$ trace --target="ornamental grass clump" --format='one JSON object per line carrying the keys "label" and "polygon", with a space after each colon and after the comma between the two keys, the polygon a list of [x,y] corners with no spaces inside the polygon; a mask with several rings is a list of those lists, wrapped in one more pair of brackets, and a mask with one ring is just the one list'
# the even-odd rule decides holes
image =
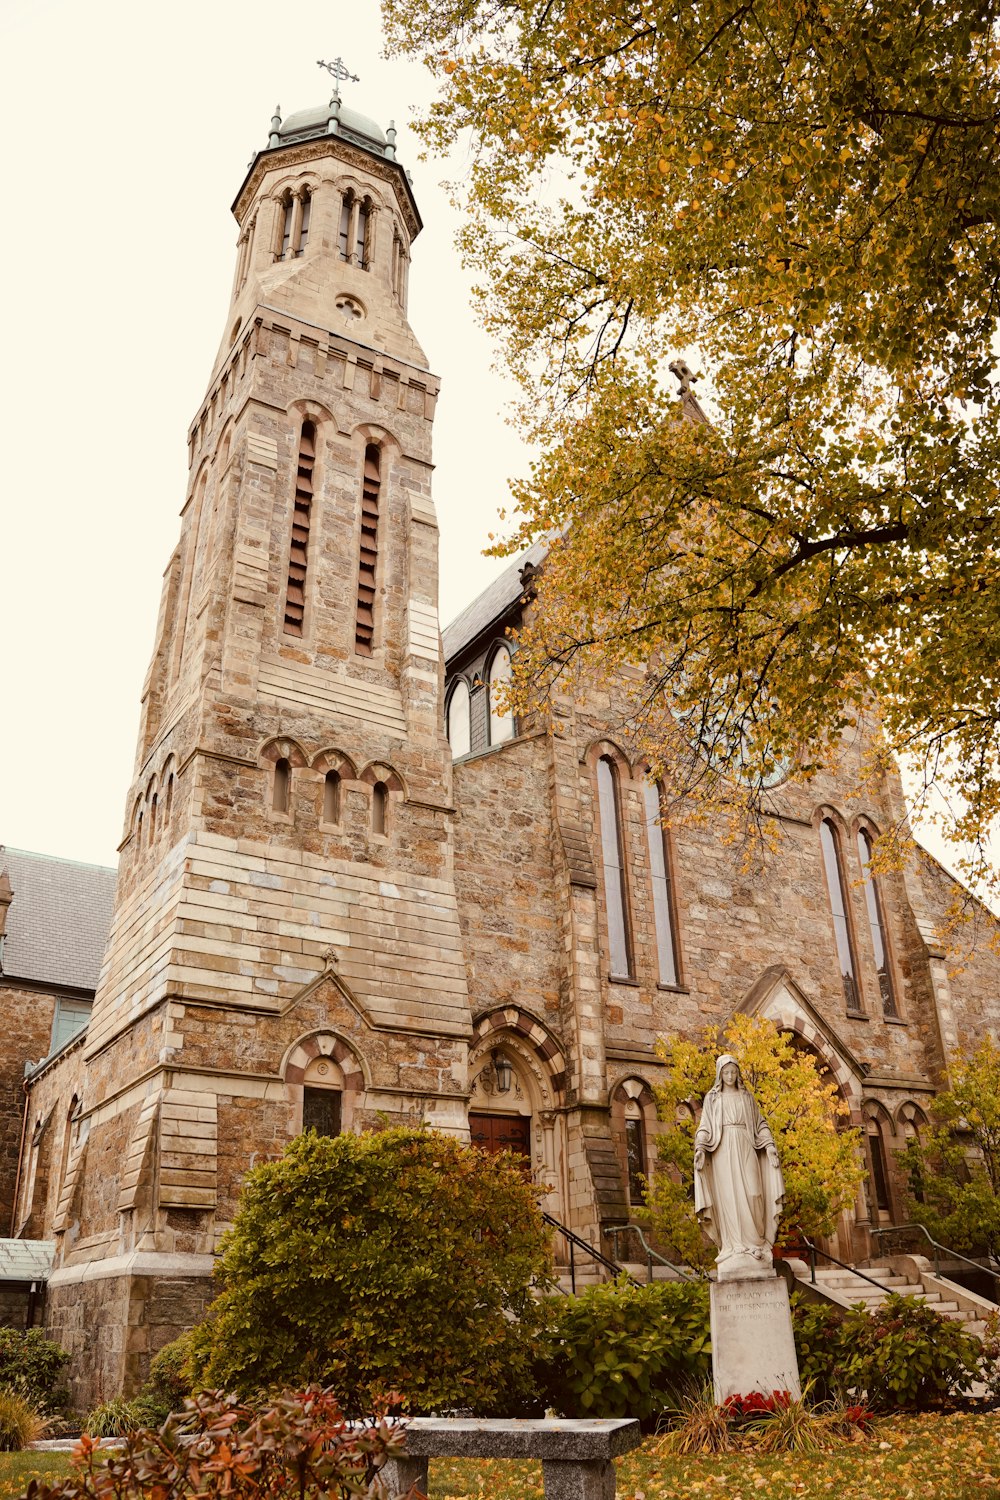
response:
{"label": "ornamental grass clump", "polygon": [[0,1389],[0,1452],[18,1452],[41,1437],[46,1427],[46,1421],[29,1400],[17,1392],[7,1389]]}

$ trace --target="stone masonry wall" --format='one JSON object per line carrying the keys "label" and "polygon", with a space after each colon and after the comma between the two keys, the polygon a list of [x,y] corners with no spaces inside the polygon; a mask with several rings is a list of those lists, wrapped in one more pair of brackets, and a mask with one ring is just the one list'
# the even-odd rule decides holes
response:
{"label": "stone masonry wall", "polygon": [[54,995],[0,980],[0,1028],[4,1041],[0,1065],[0,1227],[0,1235],[11,1234],[14,1192],[25,1113],[24,1066],[26,1061],[36,1061],[45,1056],[49,1050],[56,1000]]}

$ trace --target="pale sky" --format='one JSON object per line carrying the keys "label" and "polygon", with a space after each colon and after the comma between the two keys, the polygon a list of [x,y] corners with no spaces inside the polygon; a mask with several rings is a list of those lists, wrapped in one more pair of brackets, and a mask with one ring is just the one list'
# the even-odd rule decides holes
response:
{"label": "pale sky", "polygon": [[512,390],[490,369],[494,351],[469,310],[469,281],[452,242],[459,221],[440,183],[462,171],[462,162],[421,162],[408,120],[431,96],[431,80],[419,66],[380,59],[381,31],[376,1],[298,0],[292,8],[250,0],[175,0],[169,7],[149,8],[118,0],[6,0],[0,27],[6,145],[6,231],[0,251],[5,295],[3,385],[5,491],[0,532],[0,843],[96,863],[115,864],[133,763],[140,691],[151,651],[163,571],[177,539],[187,476],[186,431],[202,397],[223,328],[235,264],[236,225],[229,208],[255,150],[264,147],[275,103],[286,113],[327,100],[331,81],[315,62],[340,55],[361,81],[344,86],[344,100],[385,125],[396,119],[399,157],[411,170],[425,228],[413,248],[409,318],[443,387],[435,421],[435,493],[441,529],[441,619],[450,620],[504,564],[480,555],[508,495],[506,478],[527,467],[527,457],[504,418]]}
{"label": "pale sky", "polygon": [[[422,162],[408,120],[431,98],[430,78],[419,65],[383,60],[377,0],[301,0],[291,9],[258,0],[181,0],[155,10],[120,0],[7,0],[0,16],[0,72],[5,110],[7,228],[0,251],[5,296],[3,386],[5,492],[0,529],[0,843],[85,861],[114,864],[133,765],[140,691],[151,652],[163,571],[176,541],[187,476],[186,431],[201,401],[225,321],[235,263],[236,225],[228,209],[254,152],[266,145],[270,117],[326,101],[331,80],[315,63],[341,54],[361,82],[344,86],[345,101],[384,124],[396,119],[399,157],[411,170],[425,228],[413,249],[409,317],[443,388],[435,420],[435,494],[441,528],[441,619],[446,624],[505,564],[480,554],[508,498],[507,479],[527,470],[528,456],[504,417],[514,390],[490,369],[495,352],[470,311],[469,284],[453,244],[459,220],[441,183],[462,173],[462,161]],[[927,842],[948,861],[939,838]]]}

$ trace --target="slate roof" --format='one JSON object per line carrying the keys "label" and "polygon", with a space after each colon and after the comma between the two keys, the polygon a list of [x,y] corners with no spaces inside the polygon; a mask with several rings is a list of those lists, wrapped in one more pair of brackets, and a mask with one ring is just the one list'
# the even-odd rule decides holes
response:
{"label": "slate roof", "polygon": [[520,570],[528,563],[538,566],[546,554],[548,543],[541,539],[524,551],[507,568],[442,631],[442,643],[446,664],[457,657],[495,622],[502,618],[525,592],[520,580]]}
{"label": "slate roof", "polygon": [[0,1282],[37,1281],[47,1279],[54,1258],[55,1242],[17,1239],[0,1239]]}
{"label": "slate roof", "polygon": [[79,863],[0,846],[0,871],[7,870],[13,895],[6,922],[6,933],[0,952],[0,972],[4,977],[92,991],[96,988],[110,926],[117,873],[115,869]]}

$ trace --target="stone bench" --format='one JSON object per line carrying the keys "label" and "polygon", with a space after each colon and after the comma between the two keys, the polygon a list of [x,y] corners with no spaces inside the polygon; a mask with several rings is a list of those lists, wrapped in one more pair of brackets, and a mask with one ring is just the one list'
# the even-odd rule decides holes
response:
{"label": "stone bench", "polygon": [[413,1485],[427,1496],[429,1458],[456,1458],[541,1460],[545,1500],[615,1500],[616,1481],[612,1460],[641,1444],[640,1422],[633,1419],[598,1420],[434,1418],[411,1418],[406,1425],[406,1457],[388,1462],[384,1474],[389,1500],[405,1496]]}

